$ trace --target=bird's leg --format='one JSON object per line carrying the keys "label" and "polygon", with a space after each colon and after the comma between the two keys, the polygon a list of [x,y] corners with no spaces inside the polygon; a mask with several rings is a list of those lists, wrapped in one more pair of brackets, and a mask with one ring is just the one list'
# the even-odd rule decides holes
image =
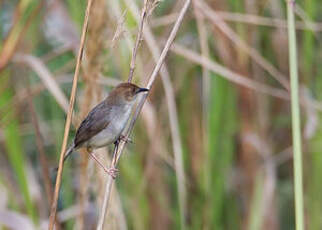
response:
{"label": "bird's leg", "polygon": [[115,167],[116,163],[117,164],[118,157],[117,153],[118,155],[118,150],[121,139],[122,140],[127,143],[128,142],[132,142],[128,137],[127,139],[124,135],[120,135],[116,140],[114,143],[114,148],[112,160],[111,167],[110,169],[113,170],[117,169]]}
{"label": "bird's leg", "polygon": [[116,178],[118,171],[118,169],[114,168],[115,167],[107,169],[99,160],[93,153],[91,148],[87,148],[87,150],[90,155],[100,166],[100,167],[114,179]]}
{"label": "bird's leg", "polygon": [[118,150],[120,139],[118,138],[114,143],[114,149],[112,158],[111,167],[113,169],[115,169],[116,162],[117,160],[117,156]]}

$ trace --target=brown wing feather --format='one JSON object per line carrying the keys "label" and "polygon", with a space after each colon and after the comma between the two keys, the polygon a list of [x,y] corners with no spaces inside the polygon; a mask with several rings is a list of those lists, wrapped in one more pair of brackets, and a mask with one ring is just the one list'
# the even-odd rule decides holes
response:
{"label": "brown wing feather", "polygon": [[97,134],[109,125],[110,121],[110,116],[109,116],[111,109],[106,103],[107,102],[103,101],[91,110],[91,111],[83,121],[78,129],[76,133],[75,140],[74,139],[75,148],[80,147],[87,141]]}

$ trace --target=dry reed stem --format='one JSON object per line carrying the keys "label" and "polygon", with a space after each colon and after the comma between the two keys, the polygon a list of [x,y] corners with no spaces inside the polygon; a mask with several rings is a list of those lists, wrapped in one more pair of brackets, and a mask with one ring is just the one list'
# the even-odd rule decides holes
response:
{"label": "dry reed stem", "polygon": [[85,15],[82,32],[80,45],[78,53],[77,60],[72,88],[69,107],[65,126],[63,142],[61,150],[59,164],[58,171],[56,179],[55,191],[51,209],[51,213],[49,219],[49,230],[53,230],[54,226],[55,218],[56,220],[57,205],[61,183],[63,168],[63,160],[66,149],[70,127],[72,119],[72,116],[75,99],[77,87],[77,83],[79,75],[81,63],[83,55],[86,35],[88,24],[90,11],[92,4],[93,0],[88,0]]}
{"label": "dry reed stem", "polygon": [[[178,190],[178,194],[180,211],[180,215],[181,223],[184,229],[185,222],[186,204],[186,198],[185,179],[184,172],[183,157],[181,139],[179,131],[178,119],[176,106],[175,99],[174,90],[170,79],[170,75],[165,64],[161,68],[160,72],[162,83],[164,87],[168,111],[169,115],[170,129],[173,146],[175,168]],[[147,44],[152,54],[155,63],[157,63],[160,55],[160,50],[156,40],[153,35],[148,25],[146,27],[143,33]],[[126,0],[127,5],[130,7],[132,13],[135,17],[137,21],[139,16],[137,6],[132,1]]]}
{"label": "dry reed stem", "polygon": [[[202,56],[188,49],[176,44],[174,44],[171,49],[171,51],[186,58],[193,62],[198,63],[203,66],[213,65],[214,63],[216,67],[218,64],[208,59],[208,61],[199,60]],[[244,86],[253,89],[253,85],[247,85],[249,80],[253,82],[250,78],[243,76],[228,69],[220,65],[218,65],[222,68],[229,71],[227,75],[221,75],[232,82],[233,82]],[[308,97],[304,95],[301,95],[301,106],[303,106],[315,109],[322,112],[322,106],[321,102]],[[0,111],[5,111],[8,107],[17,105],[21,103],[24,103],[27,96],[27,90],[22,89],[19,93],[14,96],[14,104],[9,103],[0,109]],[[111,78],[101,76],[97,83],[110,86],[115,86],[121,82],[121,81]],[[31,95],[35,96],[42,92],[47,87],[44,87],[43,83],[38,83],[31,87]],[[56,82],[59,83],[67,83],[71,82],[70,77],[67,75],[66,77],[62,76],[61,77],[57,77]],[[242,83],[239,83],[239,80],[244,80],[238,78],[234,80],[229,78],[228,74],[234,79],[234,75],[229,74],[229,73],[233,73],[242,78],[247,78],[246,82]],[[268,93],[264,91],[260,93],[266,94],[286,100],[289,100],[289,98],[282,95],[280,97],[275,95],[274,93]],[[217,72],[217,68],[212,67],[212,71]],[[74,119],[72,124],[76,124],[75,119]],[[262,89],[258,89],[254,91],[259,91]],[[275,87],[271,89],[277,90]],[[218,71],[221,72],[219,68]],[[268,87],[270,86],[264,85]]]}
{"label": "dry reed stem", "polygon": [[151,28],[153,28],[163,26],[167,26],[174,23],[176,20],[178,16],[178,14],[176,11],[175,13],[171,13],[167,15],[158,17],[156,18],[152,18],[149,23]]}
{"label": "dry reed stem", "polygon": [[[234,72],[227,68],[209,59],[203,57],[199,54],[188,49],[182,46],[177,44],[172,44],[171,51],[177,54],[186,58],[191,61],[207,68],[234,83],[246,87],[255,91],[285,100],[290,100],[290,96],[288,92],[284,90],[272,87],[268,85],[255,81],[250,78]],[[300,101],[301,106],[306,106],[317,110],[322,111],[322,106],[321,102],[310,98],[306,96],[301,94]]]}
{"label": "dry reed stem", "polygon": [[314,23],[303,9],[297,4],[295,4],[295,6],[294,10],[297,15],[301,18],[304,23],[310,30],[314,31]]}
{"label": "dry reed stem", "polygon": [[[222,11],[217,11],[218,15],[223,19],[227,21],[235,22],[239,22],[243,23],[252,24],[260,26],[265,26],[281,28],[286,29],[288,28],[287,23],[287,21],[283,19],[266,17],[250,14],[235,13]],[[320,23],[310,22],[309,24],[304,22],[298,21],[296,24],[296,28],[299,30],[311,30],[314,32],[318,32],[322,31],[322,23]]]}
{"label": "dry reed stem", "polygon": [[[158,142],[153,144],[153,148],[154,148],[158,149],[158,153],[160,158],[164,161],[172,168],[174,168],[174,166],[172,162],[174,160],[169,156],[168,156],[167,152],[159,142],[163,142],[160,139],[156,140],[153,135],[154,132],[152,127],[156,127],[156,115],[153,106],[147,102],[145,104],[145,109],[142,110],[142,114],[146,127],[150,127],[150,129],[147,129],[148,133],[148,136],[151,142],[153,142],[157,141]],[[112,13],[116,15],[114,16],[117,18],[123,17],[121,13],[121,10],[119,5],[118,2],[111,2]],[[139,10],[135,4],[130,4],[135,7],[135,12],[132,12],[132,13],[138,21],[140,18]],[[129,49],[133,49],[133,42],[129,36],[126,36],[126,38]],[[150,30],[148,25],[145,26],[144,34],[149,32],[149,30]],[[145,38],[147,44],[148,42],[149,45],[149,38]],[[142,76],[144,75],[143,72],[140,72],[139,75]],[[162,68],[166,68],[165,64]],[[126,27],[123,29],[128,30]],[[176,18],[178,14],[176,12]],[[159,55],[157,55],[158,59]],[[161,132],[161,130],[158,131]],[[162,134],[159,135],[162,136]],[[146,175],[146,173],[143,174]],[[161,75],[162,77],[162,72]]]}
{"label": "dry reed stem", "polygon": [[[149,81],[146,87],[150,89],[151,88],[162,65],[168,52],[173,41],[182,22],[184,16],[192,0],[186,0],[186,1],[170,34],[167,41],[165,46],[153,71],[149,79]],[[101,211],[99,222],[96,230],[102,230],[107,209],[113,183],[113,177],[109,176],[106,184],[106,188],[104,196],[104,199]],[[148,95],[146,93],[141,99],[137,107],[128,127],[125,133],[125,137],[128,138],[132,129],[133,129],[135,123],[141,110]],[[116,167],[118,161],[121,156],[126,143],[121,140],[118,149],[117,153],[113,157],[111,167]]]}
{"label": "dry reed stem", "polygon": [[[106,7],[105,0],[95,0],[92,5],[92,13],[88,28],[86,46],[86,58],[83,63],[82,66],[83,73],[82,78],[85,84],[84,93],[82,97],[80,108],[80,116],[81,120],[85,118],[91,108],[101,100],[102,91],[98,84],[97,80],[99,77],[103,66],[102,51],[104,48],[106,39],[104,35],[104,31],[106,27],[107,19]],[[78,197],[81,209],[80,215],[78,217],[76,223],[76,228],[80,230],[86,229],[85,216],[85,207],[88,200],[89,177],[88,168],[89,157],[88,152],[84,149],[81,150],[80,179],[80,187]],[[95,179],[96,184],[100,182]],[[106,149],[104,155],[107,155]]]}
{"label": "dry reed stem", "polygon": [[[128,78],[128,82],[132,82],[134,72],[135,68],[135,64],[137,52],[142,39],[144,24],[147,15],[148,7],[148,1],[150,0],[145,0],[142,9],[139,29],[136,37],[136,41],[133,49],[130,66],[130,70]],[[101,211],[101,215],[97,225],[97,229],[103,229],[104,222],[106,214],[108,202],[107,198],[109,198],[110,197],[111,189],[110,190],[105,192],[104,195],[103,205]],[[115,146],[113,157],[111,162],[111,166],[112,165],[116,166],[116,157],[117,151],[116,153],[116,148]],[[106,186],[111,187],[112,187],[112,177],[109,177],[108,181]]]}
{"label": "dry reed stem", "polygon": [[253,80],[247,77],[241,75],[230,70],[225,67],[218,64],[213,61],[198,54],[182,46],[175,44],[173,44],[171,48],[172,51],[177,54],[184,57],[193,62],[203,66],[220,75],[230,81],[258,92],[263,93],[279,98],[289,100],[289,93],[285,90],[275,88],[259,82]]}
{"label": "dry reed stem", "polygon": [[145,20],[146,20],[148,8],[148,4],[149,0],[144,0],[144,4],[143,5],[140,19],[140,23],[138,32],[136,38],[135,44],[133,49],[132,54],[130,65],[130,70],[128,78],[128,82],[132,82],[134,72],[135,68],[135,62],[138,49],[142,39],[142,37],[144,25]]}
{"label": "dry reed stem", "polygon": [[[276,27],[277,28],[287,29],[287,24],[286,20],[277,18],[267,17],[257,15],[253,14],[248,14],[232,12],[222,11],[216,11],[217,13],[223,20],[232,22],[241,23],[245,23],[260,26]],[[154,28],[155,27],[166,26],[170,24],[174,23],[177,17],[177,13],[171,13],[171,14],[152,19],[151,18],[150,26]],[[296,30],[310,30],[314,32],[322,32],[322,23],[316,22],[310,20],[306,22],[296,21]]]}
{"label": "dry reed stem", "polygon": [[260,54],[256,49],[250,46],[235,33],[219,15],[205,3],[202,1],[196,1],[196,5],[204,14],[208,18],[231,40],[234,44],[240,48],[254,60],[258,64],[269,73],[274,78],[286,89],[289,91],[289,83],[286,76],[285,76],[263,57]]}

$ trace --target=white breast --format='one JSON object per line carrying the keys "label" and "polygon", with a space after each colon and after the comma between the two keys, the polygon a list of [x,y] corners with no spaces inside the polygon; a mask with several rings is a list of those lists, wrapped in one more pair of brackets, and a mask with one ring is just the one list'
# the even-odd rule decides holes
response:
{"label": "white breast", "polygon": [[88,142],[87,145],[93,148],[97,148],[105,146],[114,143],[121,134],[125,127],[131,114],[132,106],[127,106],[129,107],[125,108],[123,113],[116,113],[119,115],[115,115],[107,127],[100,132],[96,135],[91,138]]}

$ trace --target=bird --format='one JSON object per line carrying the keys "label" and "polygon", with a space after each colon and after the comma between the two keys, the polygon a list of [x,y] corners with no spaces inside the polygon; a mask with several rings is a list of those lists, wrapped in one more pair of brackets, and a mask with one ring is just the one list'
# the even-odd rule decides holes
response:
{"label": "bird", "polygon": [[109,174],[115,179],[118,170],[114,168],[107,169],[96,157],[92,152],[95,149],[103,147],[114,143],[117,147],[119,140],[123,138],[122,133],[129,119],[138,95],[148,92],[150,90],[146,88],[141,88],[134,84],[126,82],[118,84],[115,88],[111,90],[108,96],[91,110],[86,117],[81,123],[71,144],[64,156],[64,161],[76,150],[82,148],[86,148],[91,157]]}

